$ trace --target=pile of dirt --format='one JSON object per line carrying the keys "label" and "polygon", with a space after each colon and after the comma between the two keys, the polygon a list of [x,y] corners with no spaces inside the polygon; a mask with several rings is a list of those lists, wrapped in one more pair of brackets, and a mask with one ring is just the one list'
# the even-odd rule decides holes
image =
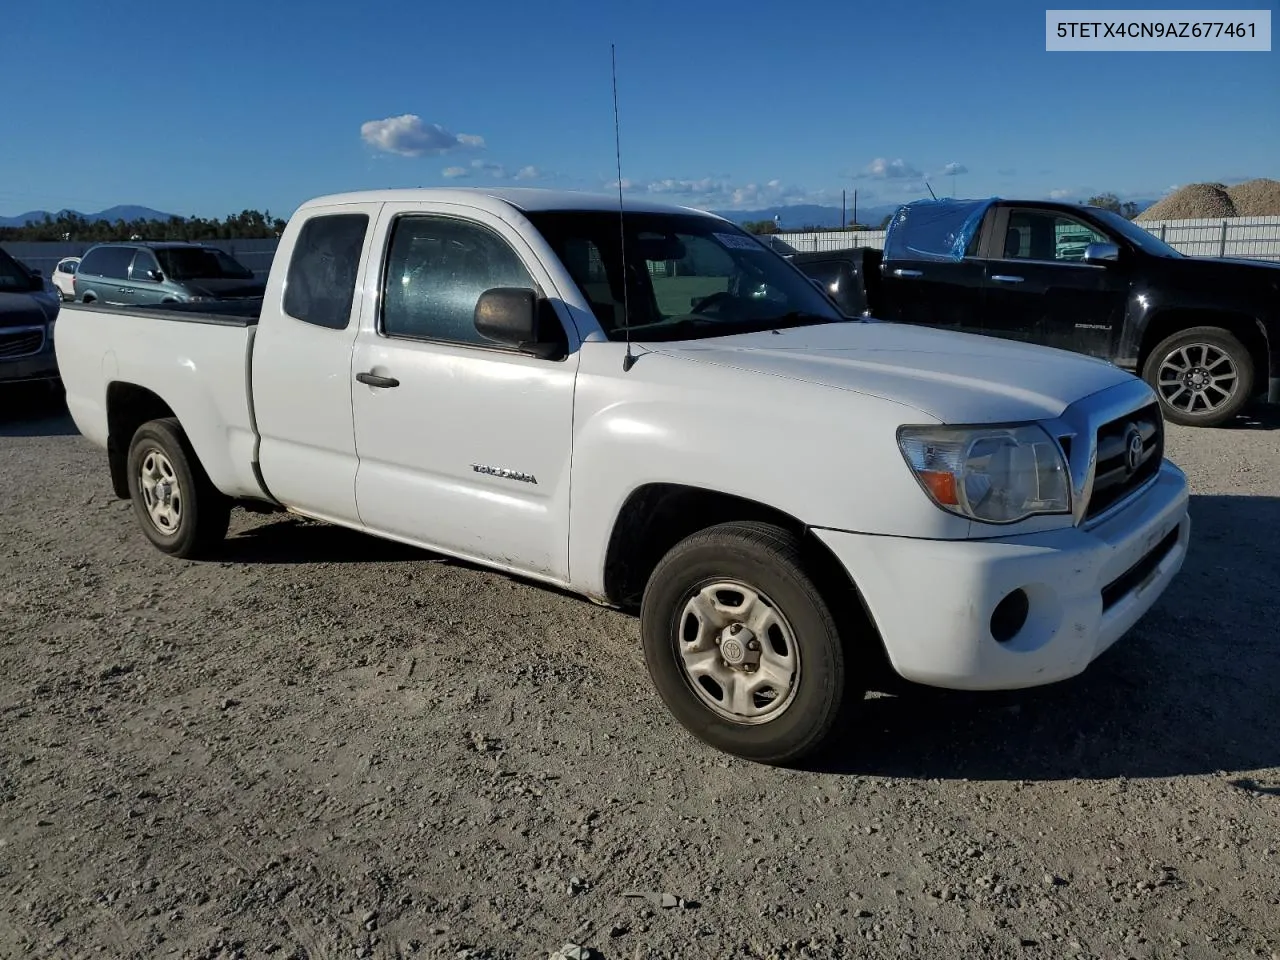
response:
{"label": "pile of dirt", "polygon": [[1280,216],[1280,181],[1264,178],[1258,178],[1229,187],[1219,183],[1204,183],[1188,185],[1165,197],[1141,213],[1136,219],[1142,221],[1193,219],[1206,219],[1243,216]]}
{"label": "pile of dirt", "polygon": [[1237,216],[1280,216],[1280,181],[1264,178],[1257,178],[1231,187],[1226,191],[1233,203]]}
{"label": "pile of dirt", "polygon": [[1237,215],[1234,204],[1224,184],[1189,184],[1159,201],[1140,214],[1136,219],[1142,221],[1233,217]]}

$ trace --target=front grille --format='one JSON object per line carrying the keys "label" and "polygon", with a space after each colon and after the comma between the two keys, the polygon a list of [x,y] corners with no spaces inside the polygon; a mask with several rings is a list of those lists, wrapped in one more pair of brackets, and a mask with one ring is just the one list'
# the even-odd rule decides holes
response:
{"label": "front grille", "polygon": [[[1157,403],[1153,403],[1105,424],[1097,432],[1097,454],[1094,484],[1085,515],[1086,520],[1104,512],[1157,474],[1163,457],[1163,422]],[[1135,458],[1130,446],[1136,451],[1135,436],[1141,438],[1141,454]]]}
{"label": "front grille", "polygon": [[1147,554],[1136,564],[1102,589],[1101,593],[1104,613],[1120,600],[1139,586],[1154,572],[1176,544],[1179,536],[1179,527],[1171,531]]}
{"label": "front grille", "polygon": [[44,345],[44,331],[38,330],[6,331],[0,330],[0,358],[9,359],[19,358],[38,353]]}

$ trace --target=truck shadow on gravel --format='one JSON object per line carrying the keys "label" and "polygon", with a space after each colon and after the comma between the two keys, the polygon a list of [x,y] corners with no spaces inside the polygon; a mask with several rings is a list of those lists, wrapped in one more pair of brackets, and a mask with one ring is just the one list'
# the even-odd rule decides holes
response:
{"label": "truck shadow on gravel", "polygon": [[456,563],[452,559],[415,547],[330,524],[285,515],[267,520],[228,538],[213,559],[219,562],[263,564],[346,564],[406,562]]}
{"label": "truck shadow on gravel", "polygon": [[[964,693],[912,688],[870,697],[838,745],[808,767],[815,772],[934,779],[1011,780],[1119,779],[1245,772],[1280,767],[1280,632],[1275,611],[1280,579],[1280,553],[1274,543],[1280,528],[1280,497],[1193,496],[1191,506],[1193,525],[1190,553],[1178,578],[1145,619],[1079,677],[1043,688],[1003,693]],[[1267,776],[1264,783],[1237,777],[1230,785],[1258,796],[1280,795],[1280,783]]]}

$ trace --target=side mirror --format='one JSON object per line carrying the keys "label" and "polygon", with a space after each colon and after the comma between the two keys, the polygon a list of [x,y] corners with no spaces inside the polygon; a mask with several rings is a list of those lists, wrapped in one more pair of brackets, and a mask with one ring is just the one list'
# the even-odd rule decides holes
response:
{"label": "side mirror", "polygon": [[1107,242],[1095,242],[1088,245],[1083,256],[1084,261],[1090,263],[1097,263],[1116,262],[1119,258],[1119,249],[1116,244]]}
{"label": "side mirror", "polygon": [[546,359],[555,359],[563,356],[567,346],[563,333],[547,302],[541,300],[533,290],[525,288],[493,288],[484,292],[478,299],[474,312],[474,324],[477,331],[486,338],[528,354]]}
{"label": "side mirror", "polygon": [[163,282],[164,278],[163,273],[159,270],[151,269],[153,270],[148,270],[148,278],[155,282]]}
{"label": "side mirror", "polygon": [[45,288],[45,282],[41,272],[37,270],[33,270],[30,277],[29,290],[36,292],[42,292]]}

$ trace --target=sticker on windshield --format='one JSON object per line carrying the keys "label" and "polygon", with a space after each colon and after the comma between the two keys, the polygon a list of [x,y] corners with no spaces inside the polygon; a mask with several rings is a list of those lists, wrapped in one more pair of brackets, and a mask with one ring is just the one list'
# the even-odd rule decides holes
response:
{"label": "sticker on windshield", "polygon": [[713,235],[725,248],[738,249],[759,250],[764,249],[759,242],[748,236],[729,234],[717,233]]}

